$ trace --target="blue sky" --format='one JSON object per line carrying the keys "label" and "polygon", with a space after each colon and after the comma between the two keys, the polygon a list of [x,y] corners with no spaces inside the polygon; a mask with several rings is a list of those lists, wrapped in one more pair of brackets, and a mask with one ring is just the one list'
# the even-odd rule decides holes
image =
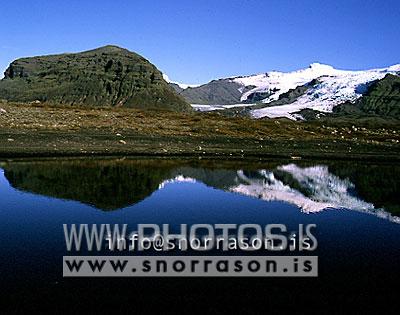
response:
{"label": "blue sky", "polygon": [[289,71],[308,66],[312,62],[326,63],[342,69],[362,69],[388,66],[400,62],[400,0],[371,1],[345,0],[330,1],[286,0],[216,0],[176,1],[126,0],[67,1],[49,0],[26,1],[14,0],[0,3],[1,20],[0,35],[0,71],[4,70],[11,61],[19,57],[54,53],[83,51],[107,44],[114,44],[142,54],[173,80],[193,84],[206,82],[213,78],[258,73],[273,70]]}

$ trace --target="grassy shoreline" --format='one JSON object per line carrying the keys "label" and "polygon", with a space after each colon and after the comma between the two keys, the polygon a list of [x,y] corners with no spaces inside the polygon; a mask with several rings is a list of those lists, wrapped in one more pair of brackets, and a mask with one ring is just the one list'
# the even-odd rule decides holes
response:
{"label": "grassy shoreline", "polygon": [[310,122],[295,122],[284,120],[256,120],[238,117],[226,117],[218,113],[184,113],[145,111],[120,108],[89,108],[0,102],[0,143],[0,158],[30,157],[83,156],[158,156],[232,158],[311,158],[381,160],[400,160],[400,126],[393,124],[382,126],[371,126],[355,122],[350,123]]}

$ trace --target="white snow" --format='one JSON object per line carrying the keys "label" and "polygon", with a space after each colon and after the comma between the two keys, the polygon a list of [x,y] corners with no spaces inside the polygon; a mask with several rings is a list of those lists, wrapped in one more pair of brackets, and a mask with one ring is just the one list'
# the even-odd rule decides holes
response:
{"label": "white snow", "polygon": [[168,77],[169,76],[163,73],[163,79],[168,83],[176,84],[183,89],[186,89],[190,87],[197,87],[201,85],[185,84],[174,81],[173,81]]}

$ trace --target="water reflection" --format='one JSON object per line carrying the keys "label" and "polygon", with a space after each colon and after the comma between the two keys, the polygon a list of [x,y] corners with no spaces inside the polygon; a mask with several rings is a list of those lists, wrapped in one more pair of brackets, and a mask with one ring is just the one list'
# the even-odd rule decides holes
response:
{"label": "water reflection", "polygon": [[12,187],[24,191],[64,199],[80,201],[102,210],[115,210],[132,205],[148,197],[155,191],[161,189],[170,183],[189,182],[201,182],[212,188],[253,197],[268,201],[281,201],[296,205],[304,213],[318,212],[328,208],[356,210],[373,214],[400,223],[398,216],[400,209],[398,199],[400,184],[399,169],[396,165],[336,162],[294,162],[288,161],[256,162],[189,161],[157,159],[75,159],[69,160],[23,161],[10,161],[2,164],[4,175]]}
{"label": "water reflection", "polygon": [[5,177],[14,188],[24,191],[63,199],[76,200],[103,210],[113,210],[125,207],[143,200],[158,188],[160,182],[167,178],[170,170],[166,166],[152,163],[120,160],[109,161],[105,160],[68,160],[64,161],[8,162],[3,167]]}

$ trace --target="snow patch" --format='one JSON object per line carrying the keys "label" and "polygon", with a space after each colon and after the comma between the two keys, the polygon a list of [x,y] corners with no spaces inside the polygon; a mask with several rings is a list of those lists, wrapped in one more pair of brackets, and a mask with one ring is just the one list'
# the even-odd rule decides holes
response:
{"label": "snow patch", "polygon": [[179,175],[174,178],[166,180],[159,184],[158,190],[159,189],[163,189],[166,185],[176,183],[195,183],[197,182],[196,179],[189,177],[184,177],[183,175]]}
{"label": "snow patch", "polygon": [[185,89],[189,88],[190,86],[191,88],[200,86],[201,85],[185,84],[174,81],[170,80],[170,79],[167,75],[163,73],[163,79],[168,83],[177,84],[180,88]]}

